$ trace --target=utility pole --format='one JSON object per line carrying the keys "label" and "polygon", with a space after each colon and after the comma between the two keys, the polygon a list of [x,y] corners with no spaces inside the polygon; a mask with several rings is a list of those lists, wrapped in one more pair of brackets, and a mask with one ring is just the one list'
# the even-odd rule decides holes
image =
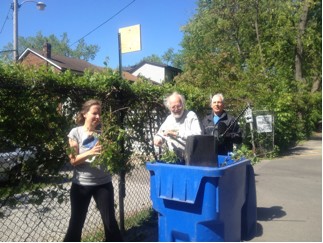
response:
{"label": "utility pole", "polygon": [[18,0],[13,0],[13,6],[12,4],[13,10],[13,58],[15,62],[18,60],[18,8],[19,10]]}
{"label": "utility pole", "polygon": [[31,0],[27,0],[23,1],[20,5],[18,2],[18,0],[13,0],[12,6],[13,12],[13,59],[16,63],[18,59],[18,13],[19,9],[23,4],[28,2],[35,3],[37,7],[38,10],[44,10],[46,6],[46,4],[42,2],[39,2]]}

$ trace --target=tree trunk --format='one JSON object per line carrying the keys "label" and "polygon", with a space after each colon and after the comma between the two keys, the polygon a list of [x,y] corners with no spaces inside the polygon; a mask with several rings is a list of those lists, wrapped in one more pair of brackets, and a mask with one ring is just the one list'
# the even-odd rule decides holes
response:
{"label": "tree trunk", "polygon": [[320,74],[319,76],[315,77],[313,84],[312,83],[311,93],[313,93],[320,90],[321,88],[322,82],[322,78]]}
{"label": "tree trunk", "polygon": [[256,13],[255,24],[254,22],[255,26],[256,36],[259,50],[259,54],[262,68],[264,71],[264,64],[263,57],[262,48],[260,40],[260,36],[258,24],[259,14],[259,1],[257,0],[256,3]]}
{"label": "tree trunk", "polygon": [[295,79],[296,81],[300,81],[304,83],[306,83],[305,79],[303,78],[302,71],[303,48],[302,41],[302,37],[304,33],[306,26],[308,12],[309,8],[309,4],[307,0],[304,1],[304,2],[302,11],[300,16],[300,20],[298,28],[297,42],[296,46],[295,61]]}

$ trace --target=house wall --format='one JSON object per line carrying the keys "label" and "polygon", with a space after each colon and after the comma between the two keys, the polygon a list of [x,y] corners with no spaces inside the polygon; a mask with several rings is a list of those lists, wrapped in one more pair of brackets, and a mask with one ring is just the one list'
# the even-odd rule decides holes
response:
{"label": "house wall", "polygon": [[45,65],[50,65],[53,70],[57,72],[60,72],[60,70],[53,66],[49,64],[44,60],[40,58],[36,55],[33,53],[29,53],[29,54],[25,56],[21,62],[24,65],[28,66],[39,67]]}
{"label": "house wall", "polygon": [[165,80],[165,68],[148,64],[144,64],[144,65],[134,72],[133,75],[137,76],[141,75],[156,82],[161,83]]}

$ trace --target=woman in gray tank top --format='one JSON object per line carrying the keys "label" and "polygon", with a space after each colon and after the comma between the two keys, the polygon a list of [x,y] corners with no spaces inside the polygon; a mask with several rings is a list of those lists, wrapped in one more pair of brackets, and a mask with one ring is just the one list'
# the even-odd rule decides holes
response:
{"label": "woman in gray tank top", "polygon": [[76,242],[81,241],[82,230],[91,199],[93,196],[101,215],[104,226],[106,241],[122,241],[122,237],[115,217],[114,204],[114,192],[110,174],[100,167],[91,165],[96,156],[100,155],[102,147],[98,140],[99,130],[97,130],[101,122],[101,102],[97,100],[87,100],[83,105],[81,111],[77,116],[76,122],[79,126],[72,129],[68,135],[70,148],[72,152],[69,154],[70,162],[74,167],[72,183],[70,194],[71,204],[71,216],[68,229],[63,241]]}

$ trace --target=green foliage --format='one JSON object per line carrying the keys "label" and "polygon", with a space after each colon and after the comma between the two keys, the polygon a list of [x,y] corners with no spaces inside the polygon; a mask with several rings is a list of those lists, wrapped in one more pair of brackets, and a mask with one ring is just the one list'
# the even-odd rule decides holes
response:
{"label": "green foliage", "polygon": [[[99,73],[87,72],[82,76],[78,76],[69,71],[59,74],[45,67],[38,69],[26,68],[20,65],[6,64],[0,61],[0,103],[0,130],[1,148],[4,152],[9,147],[4,141],[10,141],[14,146],[24,149],[35,148],[37,152],[35,158],[23,164],[19,179],[28,183],[35,175],[47,178],[58,173],[59,168],[68,161],[68,150],[66,134],[75,126],[73,118],[85,100],[92,98],[100,99],[103,103],[103,130],[101,141],[105,151],[100,158],[102,163],[113,173],[131,170],[130,158],[135,154],[139,157],[158,159],[152,143],[153,135],[169,113],[163,104],[163,99],[175,90],[185,95],[187,108],[196,112],[201,120],[209,109],[209,97],[217,92],[223,92],[232,115],[236,115],[248,102],[252,102],[254,109],[266,109],[275,112],[275,143],[281,151],[300,139],[308,137],[321,117],[321,92],[308,93],[306,84],[295,83],[287,66],[270,65],[264,69],[259,63],[257,52],[252,52],[246,56],[237,58],[235,51],[230,51],[233,47],[214,48],[222,38],[217,38],[211,53],[207,46],[198,47],[198,41],[194,40],[185,50],[184,56],[187,63],[186,70],[177,80],[175,84],[154,85],[142,79],[132,84],[120,77],[118,73],[108,68]],[[203,31],[192,24],[186,31]],[[204,16],[197,18],[199,27],[203,28]],[[166,160],[171,161],[173,155],[165,153],[163,157],[168,156]],[[212,43],[212,34],[205,41]],[[212,20],[208,17],[209,24],[220,20]],[[222,29],[229,23],[221,22]],[[191,55],[190,51],[197,51],[196,55]],[[186,38],[194,38],[193,33]],[[205,36],[201,35],[201,44]],[[211,11],[208,7],[205,11]]]}
{"label": "green foliage", "polygon": [[92,232],[88,233],[82,237],[82,242],[100,242],[104,241],[105,237],[104,229],[102,228],[97,228],[97,230]]}
{"label": "green foliage", "polygon": [[121,171],[122,170],[129,171],[130,169],[129,159],[131,154],[131,148],[129,143],[127,143],[128,139],[128,135],[126,130],[122,128],[121,124],[113,113],[108,113],[103,117],[102,122],[102,133],[99,138],[100,143],[102,146],[102,154],[96,158],[96,159],[91,165],[95,166],[99,165],[104,167],[108,171],[113,174]]}
{"label": "green foliage", "polygon": [[255,155],[252,150],[251,150],[247,147],[249,146],[243,145],[241,147],[233,151],[233,153],[231,157],[234,161],[238,161],[244,158],[249,159],[253,165],[259,162],[259,158],[256,156]]}
{"label": "green foliage", "polygon": [[162,58],[155,54],[151,54],[153,55],[146,57],[141,60],[142,61],[152,62],[160,64],[163,64]]}
{"label": "green foliage", "polygon": [[[43,50],[43,45],[47,42],[51,44],[52,48],[52,53],[61,55],[69,57],[81,59],[86,61],[93,60],[100,48],[96,45],[87,45],[83,39],[79,41],[74,51],[70,46],[70,41],[66,32],[62,34],[61,39],[59,39],[54,35],[52,34],[48,36],[45,36],[39,31],[35,37],[19,37],[19,49],[18,51],[20,55],[25,49],[29,48],[33,48],[39,50]],[[12,52],[8,52],[10,53],[5,53],[0,56],[2,60],[7,59],[11,59],[12,61],[11,55],[12,57]],[[12,43],[9,43],[3,50],[12,50]]]}
{"label": "green foliage", "polygon": [[182,55],[179,53],[175,53],[173,48],[170,48],[166,50],[162,56],[159,56],[155,54],[145,57],[142,59],[141,59],[139,63],[144,61],[148,62],[152,62],[158,64],[162,64],[169,65],[176,68],[182,69],[183,64]]}
{"label": "green foliage", "polygon": [[167,146],[163,146],[162,151],[162,156],[160,157],[160,161],[167,162],[165,163],[170,163],[172,164],[178,162],[179,159],[178,158],[175,152],[174,152],[170,150],[169,150]]}
{"label": "green foliage", "polygon": [[26,150],[33,150],[37,151],[35,155],[38,162],[32,163],[32,162],[23,164],[22,172],[30,173],[31,171],[36,174],[49,173],[53,169],[60,165],[65,161],[63,148],[65,143],[64,139],[69,123],[66,119],[58,110],[58,108],[64,98],[52,93],[53,87],[58,84],[53,80],[49,80],[45,82],[39,76],[43,72],[41,71],[37,74],[20,66],[9,65],[8,68],[0,67],[2,70],[0,78],[1,83],[0,97],[1,103],[6,105],[1,106],[0,111],[0,139],[3,141],[9,141],[16,147]]}
{"label": "green foliage", "polygon": [[[151,235],[151,229],[155,227],[157,227],[157,219],[156,212],[151,208],[149,209],[141,210],[141,211],[130,217],[125,220],[125,225],[126,231],[124,235],[124,240],[128,242],[141,242],[145,240],[147,236],[147,235]],[[144,229],[148,226],[152,226],[147,229]]]}
{"label": "green foliage", "polygon": [[[197,12],[184,28],[182,59],[184,60],[184,72],[176,78],[176,85],[189,86],[188,83],[198,88],[208,95],[212,95],[218,92],[222,92],[230,105],[230,110],[237,111],[248,102],[252,104],[254,109],[275,111],[275,142],[282,151],[300,139],[308,137],[313,130],[314,125],[321,119],[321,108],[319,104],[321,95],[321,35],[321,2],[317,0],[305,1],[275,1],[267,0],[253,1],[249,0],[237,1],[223,1],[217,0],[209,1],[199,0]],[[302,50],[302,82],[295,80],[295,49],[301,44]],[[301,18],[306,18],[306,26],[303,32],[300,26]],[[296,41],[301,35],[301,43]],[[306,6],[308,6],[308,13],[306,13]]]}
{"label": "green foliage", "polygon": [[244,77],[244,72],[250,72],[250,65],[257,68],[253,71],[264,73],[283,68],[288,73],[290,78],[294,76],[291,68],[294,64],[294,48],[296,33],[295,23],[298,23],[296,13],[295,6],[291,6],[291,1],[269,1],[266,0],[254,2],[249,0],[239,1],[224,1],[215,0],[209,3],[205,3],[205,1],[199,1],[199,8],[195,16],[184,28],[183,50],[184,66],[185,72],[183,76],[183,81],[193,83],[201,87],[217,89],[222,92],[233,88],[236,91],[235,85],[238,85]]}

